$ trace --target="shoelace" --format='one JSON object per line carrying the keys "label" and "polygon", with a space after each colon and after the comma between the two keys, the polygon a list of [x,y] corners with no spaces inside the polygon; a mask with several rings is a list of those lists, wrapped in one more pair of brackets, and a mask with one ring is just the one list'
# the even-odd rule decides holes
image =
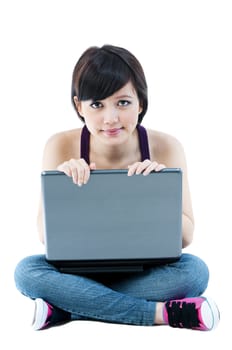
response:
{"label": "shoelace", "polygon": [[168,302],[166,303],[166,307],[168,315],[168,318],[170,326],[174,327],[185,328],[192,328],[199,327],[200,323],[198,317],[198,311],[197,311],[195,303],[177,302],[172,301],[174,302]]}

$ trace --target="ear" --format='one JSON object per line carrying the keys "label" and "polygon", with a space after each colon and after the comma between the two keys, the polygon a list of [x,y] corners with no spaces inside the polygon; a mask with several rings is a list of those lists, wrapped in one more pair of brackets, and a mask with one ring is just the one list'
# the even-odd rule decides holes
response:
{"label": "ear", "polygon": [[143,110],[143,106],[141,105],[139,106],[139,110],[138,114],[140,114]]}
{"label": "ear", "polygon": [[78,100],[77,96],[74,96],[73,99],[75,106],[79,114],[82,115],[81,110],[82,110],[81,105],[81,101]]}

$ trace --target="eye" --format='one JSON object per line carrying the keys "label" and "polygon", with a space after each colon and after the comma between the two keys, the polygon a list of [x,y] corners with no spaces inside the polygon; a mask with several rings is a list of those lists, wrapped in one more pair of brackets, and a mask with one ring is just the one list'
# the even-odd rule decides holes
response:
{"label": "eye", "polygon": [[90,106],[95,109],[101,108],[102,107],[102,103],[98,101],[94,101],[93,104],[92,102]]}
{"label": "eye", "polygon": [[127,100],[120,100],[119,102],[118,100],[118,105],[121,106],[125,107],[123,106],[129,106],[127,105],[131,104],[131,102]]}

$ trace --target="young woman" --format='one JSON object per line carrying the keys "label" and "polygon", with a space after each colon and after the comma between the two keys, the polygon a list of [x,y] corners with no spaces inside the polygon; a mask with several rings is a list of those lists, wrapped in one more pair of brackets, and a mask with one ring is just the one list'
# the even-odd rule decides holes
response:
{"label": "young woman", "polygon": [[[56,134],[49,139],[44,150],[43,170],[52,170],[57,169],[72,177],[74,184],[87,186],[93,169],[128,169],[128,176],[148,176],[153,171],[159,171],[165,167],[175,167],[182,168],[183,176],[182,244],[184,248],[190,244],[193,238],[194,222],[184,151],[179,141],[168,134],[143,128],[141,123],[147,110],[147,86],[143,70],[137,59],[126,49],[105,44],[102,48],[91,47],[84,52],[74,68],[72,82],[72,102],[78,115],[84,123],[83,128],[66,131]],[[85,319],[136,325],[146,325],[165,324],[175,327],[203,330],[212,330],[219,322],[219,314],[216,304],[202,295],[207,287],[209,274],[206,264],[198,257],[188,254],[182,254],[180,261],[146,269],[142,272],[128,274],[104,275],[94,277],[65,274],[47,262],[44,255],[31,256],[22,260],[15,269],[16,287],[26,296],[35,300],[35,312],[33,324],[34,330],[43,329],[62,322]],[[40,202],[38,221],[39,237],[43,243],[42,206]]]}

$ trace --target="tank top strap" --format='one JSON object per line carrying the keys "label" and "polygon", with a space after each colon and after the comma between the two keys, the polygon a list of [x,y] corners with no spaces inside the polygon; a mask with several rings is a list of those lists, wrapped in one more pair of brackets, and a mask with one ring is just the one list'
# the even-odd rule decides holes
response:
{"label": "tank top strap", "polygon": [[80,157],[84,159],[88,165],[89,163],[89,157],[90,139],[90,135],[89,131],[85,125],[82,129],[81,135],[80,146]]}
{"label": "tank top strap", "polygon": [[[142,162],[146,159],[150,159],[149,145],[148,140],[147,133],[146,129],[142,126],[138,124],[137,127],[138,134],[140,147],[141,157]],[[90,139],[90,135],[89,131],[85,125],[82,129],[81,135],[80,146],[80,157],[84,159],[88,165],[90,163],[89,160]]]}
{"label": "tank top strap", "polygon": [[150,155],[148,139],[147,132],[145,128],[139,124],[138,123],[137,128],[139,138],[140,148],[141,156],[141,160],[143,161],[147,159],[150,159]]}

